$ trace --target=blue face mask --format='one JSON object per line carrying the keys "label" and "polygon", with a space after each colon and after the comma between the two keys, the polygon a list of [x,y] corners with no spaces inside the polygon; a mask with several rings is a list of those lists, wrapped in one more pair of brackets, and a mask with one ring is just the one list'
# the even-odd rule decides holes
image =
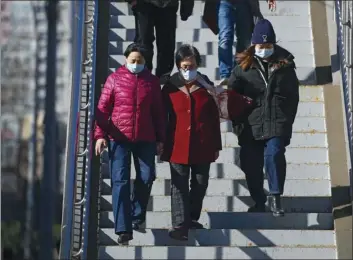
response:
{"label": "blue face mask", "polygon": [[181,74],[185,80],[186,81],[190,81],[194,80],[197,76],[197,70],[184,70],[180,69],[180,72]]}
{"label": "blue face mask", "polygon": [[130,63],[126,63],[126,67],[130,72],[135,74],[139,73],[144,70],[145,66],[145,64]]}
{"label": "blue face mask", "polygon": [[273,54],[274,50],[273,48],[266,48],[262,49],[255,49],[255,55],[261,58],[265,58],[264,59],[269,57]]}

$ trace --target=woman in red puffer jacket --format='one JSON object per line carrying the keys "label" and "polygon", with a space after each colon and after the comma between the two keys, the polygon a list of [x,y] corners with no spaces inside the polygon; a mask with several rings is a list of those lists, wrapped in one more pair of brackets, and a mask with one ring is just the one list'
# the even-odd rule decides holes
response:
{"label": "woman in red puffer jacket", "polygon": [[[137,229],[145,221],[146,209],[155,175],[155,154],[162,152],[165,135],[165,117],[160,84],[158,78],[145,68],[144,47],[134,43],[128,46],[124,54],[127,62],[108,77],[101,94],[96,113],[95,137],[96,141],[96,154],[99,155],[105,147],[109,146],[110,163],[114,219],[115,223],[115,232],[119,237],[117,242],[122,243],[132,240],[132,229]],[[133,155],[136,171],[136,179],[134,183],[133,198],[131,202],[130,197],[130,175],[131,153]]]}

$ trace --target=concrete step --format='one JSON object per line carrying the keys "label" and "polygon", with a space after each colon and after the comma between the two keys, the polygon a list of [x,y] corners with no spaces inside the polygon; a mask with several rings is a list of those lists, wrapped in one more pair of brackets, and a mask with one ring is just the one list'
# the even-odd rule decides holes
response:
{"label": "concrete step", "polygon": [[[271,213],[223,212],[201,212],[200,223],[204,225],[205,228],[216,229],[296,229],[329,230],[333,229],[333,217],[331,213],[288,213],[283,217],[279,218],[274,217]],[[171,216],[170,212],[147,212],[146,219],[145,228],[154,229],[166,229],[171,227]],[[100,228],[113,228],[114,219],[113,212],[100,212]]]}
{"label": "concrete step", "polygon": [[[287,147],[292,148],[323,148],[328,147],[327,141],[327,137],[326,133],[293,133],[293,134],[290,145]],[[240,147],[238,143],[238,138],[235,134],[231,132],[229,132],[223,133],[225,132],[221,133],[222,141],[222,146],[226,148],[227,147]]]}
{"label": "concrete step", "polygon": [[[283,197],[282,200],[283,207],[285,211],[290,213],[294,212],[309,213],[328,213],[332,212],[332,202],[331,197]],[[250,196],[205,196],[203,203],[203,212],[247,212],[248,208],[253,205],[253,201]],[[147,211],[162,212],[171,212],[171,196],[151,196],[147,207]],[[100,200],[100,207],[101,211],[112,211],[112,195],[103,195]]]}
{"label": "concrete step", "polygon": [[[284,196],[331,196],[331,184],[329,180],[286,180],[284,192]],[[246,182],[245,180],[217,179],[211,179],[209,182],[207,192],[206,194],[209,196],[249,196],[249,193]],[[152,196],[159,196],[170,195],[170,187],[171,181],[166,179],[158,179],[154,181],[151,193]],[[103,179],[102,184],[102,195],[111,195],[111,179]],[[266,179],[264,185],[266,191],[268,189],[268,185]],[[131,186],[133,185],[133,181],[131,181]]]}
{"label": "concrete step", "polygon": [[[288,147],[286,150],[286,156],[287,164],[302,164],[306,165],[319,164],[329,164],[328,157],[328,148],[324,147],[314,147],[308,148]],[[240,151],[240,147],[224,147],[219,153],[219,158],[217,159],[216,164],[231,164],[240,165],[239,156]],[[162,162],[157,159],[156,157],[157,162]]]}
{"label": "concrete step", "polygon": [[[285,47],[290,52],[297,54],[295,59],[300,58],[307,57],[308,61],[313,60],[314,53],[312,47],[312,42],[308,41],[304,41],[300,42],[296,41],[287,41],[284,38],[280,45]],[[203,59],[209,55],[218,55],[218,39],[217,41],[197,42],[192,43],[199,51]],[[125,42],[110,41],[109,46],[111,58],[119,62],[122,62],[121,55],[122,57],[124,50],[134,41],[123,41]],[[113,26],[119,23],[125,25],[119,25],[125,27],[126,20],[135,19],[131,16],[118,16],[114,17],[114,21],[112,21]],[[305,99],[303,97],[302,92],[300,92],[300,101],[320,101],[313,98]],[[187,29],[193,29],[189,26],[195,26],[192,22],[179,24],[183,27],[190,27]],[[310,86],[301,86],[301,88],[304,87],[322,89],[323,86],[314,85]],[[176,44],[177,48],[184,43],[181,39],[177,39]],[[233,53],[235,53],[235,46],[233,46]],[[158,50],[157,49],[155,44],[154,51]],[[206,69],[201,67],[200,70]],[[218,66],[218,60],[216,64]]]}
{"label": "concrete step", "polygon": [[[251,230],[211,229],[191,230],[189,233],[189,241],[177,241],[168,237],[168,229],[146,229],[141,232],[133,232],[134,239],[129,242],[129,246],[226,246],[249,247],[274,247],[278,246],[283,247],[296,247],[300,246],[305,247],[334,247],[335,243],[334,235],[334,231],[328,230]],[[100,245],[117,245],[117,236],[113,228],[101,229],[99,235]]]}
{"label": "concrete step", "polygon": [[[218,35],[215,35],[208,27],[196,29],[194,28],[183,28],[179,30],[176,30],[176,41],[182,41],[186,43],[195,42],[214,42],[218,40]],[[288,42],[299,41],[308,41],[312,40],[311,28],[305,27],[299,27],[293,28],[289,31],[282,27],[274,25],[278,39],[284,39]],[[134,37],[134,29],[118,28],[110,28],[109,33],[109,40],[112,41],[133,41]],[[200,20],[200,17],[195,17],[191,18],[196,20]],[[199,31],[195,36],[195,30]]]}
{"label": "concrete step", "polygon": [[[309,9],[308,1],[293,1],[287,2],[282,0],[278,0],[277,6],[276,10],[270,11],[266,2],[260,1],[260,6],[262,13],[264,17],[280,16],[289,17],[296,17],[300,19],[305,19],[308,15],[308,7]],[[128,15],[132,15],[132,12],[127,3],[123,2],[111,2],[110,15],[119,15],[123,16]],[[204,6],[204,1],[195,1],[193,12],[193,16],[201,16],[203,12]]]}
{"label": "concrete step", "polygon": [[[302,164],[303,163],[305,164],[309,163],[314,164],[329,164],[328,155],[328,148],[290,148],[290,147],[286,149],[286,159],[288,163]],[[234,163],[240,166],[239,157],[240,148],[224,148],[219,152],[219,157],[216,162],[219,163]]]}
{"label": "concrete step", "polygon": [[182,247],[178,246],[170,247],[150,247],[116,246],[101,246],[99,249],[99,259],[105,260],[116,259],[121,255],[125,259],[173,259],[177,260],[184,259],[212,259],[216,260],[223,259],[336,259],[336,248],[332,247],[322,248],[292,247],[288,248],[282,247]]}
{"label": "concrete step", "polygon": [[[309,147],[305,148],[291,147],[286,148],[286,158],[287,164],[329,164],[328,153],[328,148],[324,147]],[[225,147],[219,152],[219,157],[216,161],[216,163],[221,164],[231,164],[240,165],[239,157],[240,151],[240,147]]]}
{"label": "concrete step", "polygon": [[[312,134],[317,133],[326,133],[326,121],[324,117],[297,117],[294,123],[293,128],[293,133],[308,133]],[[231,132],[233,131],[231,122],[229,121],[223,121],[225,122],[221,122],[221,131],[224,132]]]}
{"label": "concrete step", "polygon": [[[287,164],[287,179],[318,179],[316,180],[325,179],[330,179],[329,164]],[[245,177],[244,173],[238,166],[234,164],[216,163],[212,163],[210,169],[210,179],[244,179]],[[170,167],[168,162],[159,162],[157,161],[156,165],[157,179],[170,179]],[[102,168],[103,178],[109,178],[110,174],[109,171],[108,164],[102,164]],[[136,175],[135,167],[133,162],[131,165],[131,175],[133,179]],[[107,160],[107,156],[105,159]]]}

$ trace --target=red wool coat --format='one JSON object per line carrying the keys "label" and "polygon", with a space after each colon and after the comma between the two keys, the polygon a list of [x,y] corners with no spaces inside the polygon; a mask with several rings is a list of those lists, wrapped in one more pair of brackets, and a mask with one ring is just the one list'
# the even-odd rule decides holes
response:
{"label": "red wool coat", "polygon": [[196,83],[188,90],[177,72],[171,78],[167,84],[163,87],[162,92],[168,117],[166,141],[164,145],[164,151],[161,156],[161,160],[182,164],[195,164],[210,163],[215,161],[215,156],[216,152],[222,149],[219,112],[216,104],[212,96],[208,93],[206,89]]}

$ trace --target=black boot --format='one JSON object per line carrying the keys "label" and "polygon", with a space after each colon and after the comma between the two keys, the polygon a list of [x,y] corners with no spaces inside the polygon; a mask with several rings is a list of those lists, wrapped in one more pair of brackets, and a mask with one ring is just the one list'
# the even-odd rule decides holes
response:
{"label": "black boot", "polygon": [[144,221],[136,220],[132,222],[132,229],[136,231],[138,231],[142,228],[141,227],[144,223]]}
{"label": "black boot", "polygon": [[174,227],[169,230],[168,233],[171,238],[181,241],[187,241],[188,239],[188,228],[184,227],[180,226],[182,227]]}
{"label": "black boot", "polygon": [[203,225],[197,221],[196,220],[192,220],[190,227],[192,229],[204,229]]}
{"label": "black boot", "polygon": [[284,215],[284,210],[282,208],[281,203],[281,199],[280,195],[272,195],[271,202],[271,210],[273,214],[273,216],[278,217],[283,217]]}
{"label": "black boot", "polygon": [[132,233],[120,233],[118,236],[118,244],[124,244],[133,239]]}

